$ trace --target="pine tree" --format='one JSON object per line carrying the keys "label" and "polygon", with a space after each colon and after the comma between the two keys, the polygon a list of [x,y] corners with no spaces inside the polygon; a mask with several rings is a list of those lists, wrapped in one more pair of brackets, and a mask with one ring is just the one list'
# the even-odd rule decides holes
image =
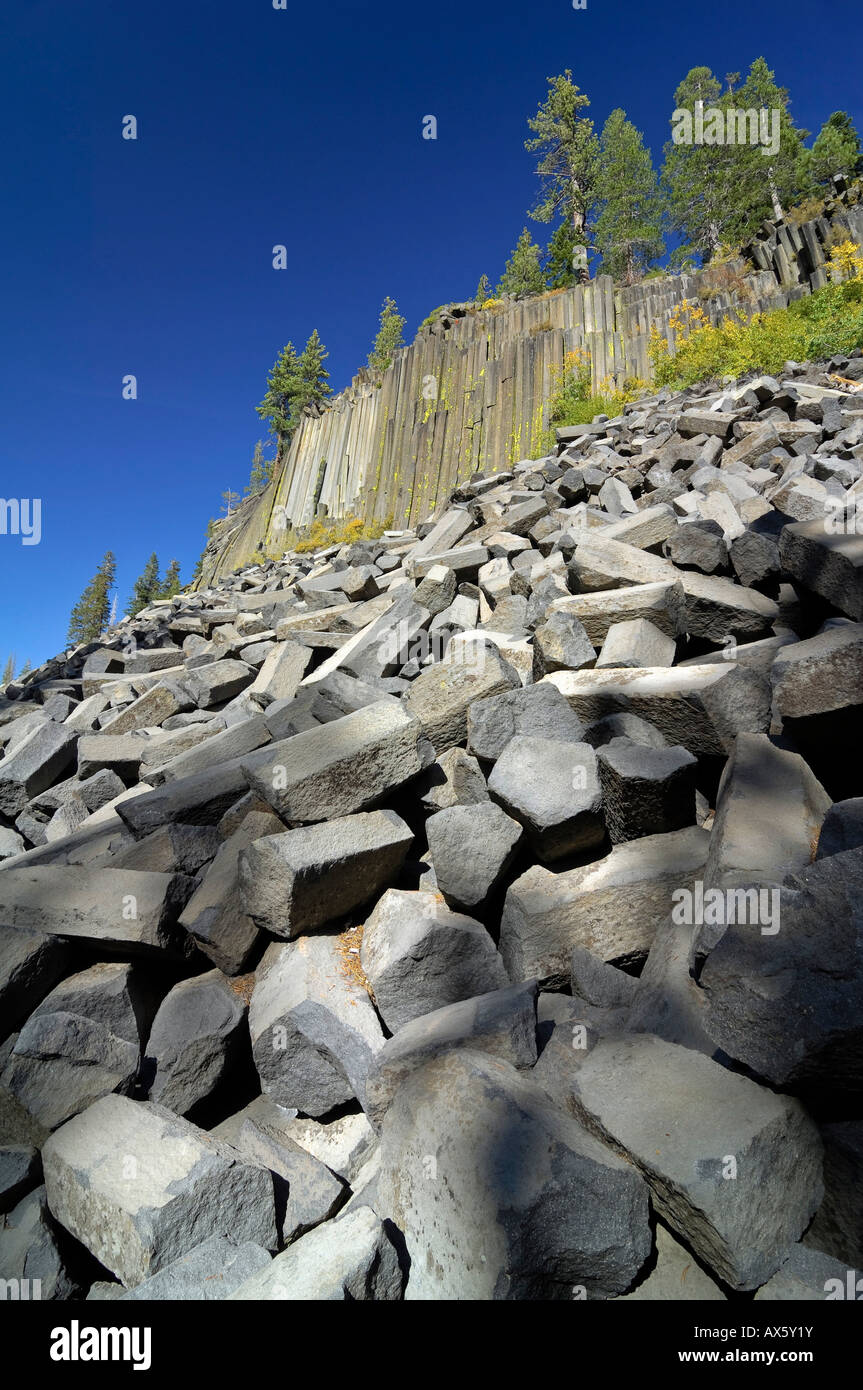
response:
{"label": "pine tree", "polygon": [[30,660],[28,658],[18,673],[17,680],[22,680],[31,672],[32,668]]}
{"label": "pine tree", "polygon": [[473,302],[480,307],[491,296],[491,286],[487,275],[483,273],[479,280]]}
{"label": "pine tree", "polygon": [[617,109],[609,116],[603,129],[600,142],[600,170],[598,182],[601,209],[597,219],[594,240],[602,258],[602,270],[624,285],[632,285],[664,251],[662,232],[662,211],[658,193],[658,184],[649,149],[645,148],[642,135],[626,117],[624,111]]}
{"label": "pine tree", "polygon": [[846,112],[838,111],[831,114],[820,130],[811,149],[803,149],[800,154],[797,171],[799,185],[807,191],[828,185],[835,174],[855,175],[860,167],[861,157],[861,141],[852,120]]}
{"label": "pine tree", "polygon": [[149,605],[153,599],[160,597],[159,564],[156,554],[152,553],[144,570],[134,586],[133,592],[126,609],[127,616],[134,616]]}
{"label": "pine tree", "polygon": [[329,375],[323,364],[328,355],[315,328],[298,361],[299,375],[299,388],[293,403],[291,416],[294,428],[298,425],[303,412],[311,406],[319,405],[330,396]]}
{"label": "pine tree", "polygon": [[259,440],[256,444],[252,461],[249,481],[244,490],[244,494],[250,496],[255,495],[264,489],[271,479],[275,459],[266,459],[263,449],[263,441]]}
{"label": "pine tree", "polygon": [[230,489],[226,489],[221,495],[223,505],[221,509],[225,514],[226,517],[230,517],[232,511],[236,505],[241,499],[240,494]]}
{"label": "pine tree", "polygon": [[545,289],[542,270],[540,265],[541,249],[532,239],[528,230],[524,228],[497,287],[496,294],[508,294],[514,296],[539,293]]}
{"label": "pine tree", "polygon": [[782,215],[784,208],[793,204],[800,189],[799,168],[804,139],[810,132],[796,128],[789,112],[789,95],[787,89],[778,86],[764,58],[758,58],[752,64],[743,84],[725,104],[739,110],[754,110],[767,113],[768,131],[773,134],[773,114],[778,111],[777,148],[769,153],[761,145],[739,144],[735,147],[738,156],[735,183],[734,214],[729,220],[725,238],[737,246],[745,241],[765,217]]}
{"label": "pine tree", "polygon": [[[681,237],[681,244],[672,255],[672,263],[678,264],[694,253],[706,260],[715,255],[722,243],[733,194],[732,157],[728,146],[711,144],[675,143],[673,139],[665,144],[662,177],[671,228]],[[691,70],[674,93],[675,110],[688,111],[694,121],[697,101],[701,101],[705,108],[720,105],[721,85],[708,68],[698,67]]]}
{"label": "pine tree", "polygon": [[71,613],[66,642],[74,644],[96,640],[107,626],[111,603],[111,591],[114,585],[116,562],[113,553],[109,551],[105,555],[97,573],[86,587]]}
{"label": "pine tree", "polygon": [[548,287],[552,289],[567,288],[577,283],[578,276],[573,264],[573,259],[577,242],[576,235],[571,222],[567,220],[560,223],[553,233],[549,241],[543,271]]}
{"label": "pine tree", "polygon": [[381,372],[387,369],[392,363],[394,352],[403,345],[402,331],[407,320],[398,313],[397,303],[387,295],[382,308],[379,328],[373,348],[368,359],[368,365],[372,370]]}
{"label": "pine tree", "polygon": [[277,457],[281,457],[286,449],[294,426],[292,420],[292,407],[300,386],[299,373],[299,359],[293,344],[289,342],[279,355],[268,377],[267,391],[263,400],[256,408],[258,415],[269,421],[270,433],[275,437],[277,444]]}
{"label": "pine tree", "polygon": [[528,119],[528,126],[535,134],[524,143],[526,151],[540,155],[535,172],[545,181],[530,216],[539,222],[549,222],[559,215],[571,222],[576,242],[584,243],[590,214],[595,198],[595,186],[598,164],[598,145],[592,121],[581,113],[590,105],[589,99],[572,81],[572,72],[568,68],[564,74],[547,78],[549,90],[545,102],[539,106],[536,116]]}
{"label": "pine tree", "polygon": [[10,683],[14,679],[15,657],[15,653],[12,651],[7,660],[3,672],[2,679],[0,679],[0,684],[4,687]]}
{"label": "pine tree", "polygon": [[180,562],[172,559],[159,589],[158,597],[171,598],[179,594],[181,589],[180,574]]}

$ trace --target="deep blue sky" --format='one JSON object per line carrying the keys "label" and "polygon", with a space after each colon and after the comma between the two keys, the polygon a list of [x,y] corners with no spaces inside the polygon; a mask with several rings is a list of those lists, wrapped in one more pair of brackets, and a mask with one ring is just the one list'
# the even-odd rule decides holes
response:
{"label": "deep blue sky", "polygon": [[[436,304],[472,294],[482,271],[495,283],[524,223],[537,181],[522,143],[549,76],[570,66],[598,125],[619,105],[643,131],[657,158],[668,134],[674,89],[690,67],[705,63],[721,78],[763,54],[791,95],[795,121],[814,131],[837,106],[848,110],[862,129],[860,13],[848,6],[837,23],[821,23],[808,2],[785,0],[780,17],[738,0],[712,6],[591,0],[582,12],[564,0],[301,5],[275,11],[270,0],[8,0],[0,17],[0,107],[4,153],[0,247],[4,347],[0,399],[1,495],[42,498],[42,542],[35,547],[0,534],[0,663],[11,650],[35,664],[63,648],[70,608],[109,547],[117,554],[120,612],[150,552],[180,560],[187,580],[227,486],[242,490],[262,424],[254,412],[274,357],[289,338],[300,347],[316,326],[330,351],[331,384],[338,391],[368,354],[383,297],[393,295],[407,318],[407,338]],[[129,372],[138,376],[138,401],[121,400],[121,380]],[[137,142],[121,139],[122,117],[131,112],[140,122]],[[273,271],[271,247],[288,247],[289,269]],[[438,140],[420,138],[425,114],[438,118]]]}

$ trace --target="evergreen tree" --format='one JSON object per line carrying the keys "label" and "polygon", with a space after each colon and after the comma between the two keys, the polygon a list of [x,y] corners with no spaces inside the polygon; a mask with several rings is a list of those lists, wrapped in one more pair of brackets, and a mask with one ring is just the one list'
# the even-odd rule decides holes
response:
{"label": "evergreen tree", "polygon": [[134,585],[133,592],[126,609],[127,616],[134,616],[149,605],[153,599],[160,597],[159,565],[157,557],[154,552],[150,557],[141,575]]}
{"label": "evergreen tree", "polygon": [[[715,255],[721,245],[731,191],[727,165],[727,146],[674,143],[673,139],[665,144],[662,177],[671,227],[681,237],[682,243],[672,255],[672,263],[678,263],[694,252],[706,260]],[[691,69],[674,94],[675,110],[688,111],[694,120],[697,102],[701,101],[705,107],[718,105],[722,86],[707,67]]]}
{"label": "evergreen tree", "polygon": [[491,295],[491,286],[487,275],[483,273],[480,278],[474,298],[474,303],[480,307]]}
{"label": "evergreen tree", "polygon": [[269,421],[270,432],[277,440],[277,457],[281,457],[289,441],[294,425],[292,418],[292,407],[299,389],[299,359],[293,344],[289,342],[279,355],[268,377],[267,391],[263,400],[256,408],[258,415]]}
{"label": "evergreen tree", "polygon": [[578,244],[572,223],[568,220],[560,223],[549,240],[543,271],[548,287],[552,289],[568,288],[577,282],[577,274],[573,265],[574,247]]}
{"label": "evergreen tree", "polygon": [[10,683],[14,679],[15,657],[14,651],[9,656],[6,662],[0,684],[4,687]]}
{"label": "evergreen tree", "polygon": [[320,405],[330,396],[329,375],[323,364],[328,355],[315,328],[299,359],[299,388],[294,400],[292,410],[292,419],[294,429],[299,423],[302,413],[310,407]]}
{"label": "evergreen tree", "polygon": [[861,140],[848,113],[838,111],[831,114],[822,127],[811,149],[803,149],[800,154],[797,171],[799,184],[807,191],[828,185],[834,174],[844,173],[847,177],[855,175],[861,164]]}
{"label": "evergreen tree", "polygon": [[542,270],[540,266],[541,248],[533,242],[528,229],[524,228],[496,290],[497,295],[506,294],[516,296],[543,292],[545,287]]}
{"label": "evergreen tree", "polygon": [[559,215],[571,222],[576,242],[584,243],[591,209],[594,202],[598,160],[598,145],[592,121],[581,113],[590,105],[589,99],[572,81],[572,72],[568,68],[563,75],[547,78],[549,90],[545,102],[539,106],[536,116],[527,120],[533,136],[525,142],[525,150],[539,155],[536,172],[544,181],[530,217],[541,222],[550,222]]}
{"label": "evergreen tree", "polygon": [[726,239],[737,245],[742,244],[755,230],[765,217],[783,215],[783,210],[793,203],[799,190],[799,165],[804,138],[810,133],[795,126],[789,112],[789,95],[787,89],[778,86],[764,58],[758,58],[752,64],[743,84],[733,97],[727,98],[727,106],[742,110],[754,110],[767,113],[768,130],[772,136],[774,129],[774,113],[778,112],[777,148],[766,153],[761,145],[737,144],[738,161],[733,215],[730,219]]}
{"label": "evergreen tree", "polygon": [[170,598],[179,594],[181,589],[180,574],[180,561],[172,560],[166,572],[160,587],[158,596],[164,598]]}
{"label": "evergreen tree", "polygon": [[97,573],[86,587],[71,613],[66,641],[75,645],[97,639],[107,625],[110,612],[110,599],[115,577],[116,563],[114,555],[109,551],[105,555]]}
{"label": "evergreen tree", "polygon": [[397,303],[387,295],[382,308],[379,328],[373,348],[368,359],[368,365],[372,370],[382,372],[391,365],[395,351],[403,345],[402,331],[407,320],[398,313]]}
{"label": "evergreen tree", "polygon": [[221,509],[225,514],[229,518],[235,506],[241,499],[240,494],[230,489],[226,489],[221,495],[223,505]]}
{"label": "evergreen tree", "polygon": [[626,117],[622,110],[616,109],[609,117],[603,129],[600,142],[600,170],[598,182],[600,210],[595,229],[595,244],[601,255],[603,270],[625,285],[632,285],[664,251],[661,223],[662,215],[656,175],[649,150],[644,147],[642,135]]}
{"label": "evergreen tree", "polygon": [[263,490],[271,479],[275,459],[266,459],[263,449],[263,443],[260,439],[256,444],[252,461],[249,481],[244,490],[245,495],[253,496]]}
{"label": "evergreen tree", "polygon": [[30,660],[27,659],[18,674],[17,679],[22,680],[30,673],[32,668]]}

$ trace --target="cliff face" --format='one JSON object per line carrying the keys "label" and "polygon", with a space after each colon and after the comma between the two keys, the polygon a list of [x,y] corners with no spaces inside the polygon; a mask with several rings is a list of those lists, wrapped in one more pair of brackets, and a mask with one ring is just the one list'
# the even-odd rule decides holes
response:
{"label": "cliff face", "polygon": [[610,277],[601,276],[587,286],[558,291],[480,311],[468,305],[454,307],[397,353],[391,367],[380,377],[363,368],[323,414],[304,418],[275,481],[217,525],[204,557],[202,585],[283,544],[286,529],[309,524],[321,502],[331,518],[353,515],[406,527],[425,517],[475,471],[496,472],[539,452],[552,385],[552,371],[573,348],[590,350],[594,383],[651,377],[647,348],[652,327],[674,342],[669,320],[683,299],[696,299],[715,320],[734,307],[749,314],[775,308],[826,283],[824,244],[835,223],[857,240],[863,239],[863,204],[845,206],[838,200],[828,215],[800,226],[767,223],[745,254],[758,269],[747,274],[745,259],[691,275],[656,278],[627,289],[615,288]]}

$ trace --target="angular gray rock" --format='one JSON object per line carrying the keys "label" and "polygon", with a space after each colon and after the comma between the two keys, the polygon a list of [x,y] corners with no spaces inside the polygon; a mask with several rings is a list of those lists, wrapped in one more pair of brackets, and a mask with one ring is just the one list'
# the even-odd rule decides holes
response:
{"label": "angular gray rock", "polygon": [[379,1127],[394,1096],[404,1080],[434,1057],[466,1047],[504,1060],[521,1069],[534,1066],[537,1057],[536,1016],[537,984],[529,981],[457,1002],[425,1014],[402,1026],[378,1053],[367,1080],[368,1115],[373,1124]]}
{"label": "angular gray rock", "polygon": [[736,1289],[755,1289],[774,1274],[784,1259],[787,1245],[801,1235],[822,1197],[822,1151],[816,1128],[798,1101],[763,1088],[696,1053],[644,1034],[600,1040],[582,1059],[575,1073],[571,1104],[577,1117],[638,1169],[649,1182],[656,1210],[716,1275]]}
{"label": "angular gray rock", "polygon": [[383,1223],[368,1206],[359,1206],[335,1222],[329,1222],[306,1235],[276,1257],[267,1269],[260,1271],[229,1296],[233,1301],[395,1301],[401,1298],[404,1281],[398,1254]]}
{"label": "angular gray rock", "polygon": [[245,1035],[245,1006],[220,971],[213,971],[180,981],[165,996],[154,1019],[145,1050],[143,1078],[150,1100],[179,1115],[185,1115],[199,1102],[212,1095],[238,1055]]}
{"label": "angular gray rock", "polygon": [[438,887],[449,905],[457,909],[470,910],[484,903],[503,876],[515,856],[524,834],[522,826],[489,800],[476,805],[451,807],[438,812],[426,821],[426,832]]}
{"label": "angular gray rock", "polygon": [[460,1048],[428,1063],[404,1081],[388,1110],[382,1132],[378,1203],[404,1234],[412,1264],[406,1299],[570,1300],[574,1297],[604,1298],[627,1289],[651,1248],[646,1187],[637,1173],[552,1104],[534,1082],[502,1059]]}
{"label": "angular gray rock", "polygon": [[507,981],[503,963],[486,928],[474,919],[451,911],[437,894],[389,889],[381,898],[365,925],[360,958],[363,970],[372,987],[377,1007],[389,1031],[395,1032],[410,1021],[443,1006],[506,986]]}
{"label": "angular gray rock", "polygon": [[181,1257],[132,1289],[118,1292],[119,1301],[225,1301],[236,1289],[270,1264],[272,1257],[269,1251],[252,1241],[237,1242],[231,1236],[213,1235]]}
{"label": "angular gray rock", "polygon": [[602,816],[602,798],[595,751],[585,742],[561,742],[548,738],[518,735],[511,739],[497,761],[488,782],[490,795],[513,817],[523,824],[536,853],[543,861],[550,862],[575,853],[585,852],[602,844],[606,829]]}
{"label": "angular gray rock", "polygon": [[654,748],[645,746],[625,737],[613,739],[599,749],[597,757],[605,823],[612,843],[617,844],[651,834],[662,834],[682,829],[696,822],[695,792],[696,758],[682,747]]}
{"label": "angular gray rock", "polygon": [[385,1040],[368,994],[349,971],[350,958],[338,938],[330,934],[299,938],[295,943],[271,945],[259,966],[248,1017],[255,1063],[263,1089],[274,1103],[317,1117],[356,1097],[363,1104],[365,1081],[373,1058]]}
{"label": "angular gray rock", "polygon": [[239,853],[239,877],[243,907],[256,925],[272,934],[289,940],[338,918],[378,895],[395,877],[414,838],[406,823],[392,811],[366,812],[259,838]]}
{"label": "angular gray rock", "polygon": [[54,1217],[129,1288],[186,1254],[211,1235],[229,1235],[238,1242],[252,1241],[270,1251],[277,1243],[272,1179],[266,1169],[241,1162],[238,1152],[160,1106],[140,1103],[118,1096],[107,1096],[59,1129],[42,1149],[48,1205]]}
{"label": "angular gray rock", "polygon": [[490,762],[499,758],[513,738],[520,735],[566,742],[581,742],[584,731],[582,723],[572,711],[563,696],[550,684],[542,683],[474,701],[468,709],[467,728],[467,748],[469,753]]}

